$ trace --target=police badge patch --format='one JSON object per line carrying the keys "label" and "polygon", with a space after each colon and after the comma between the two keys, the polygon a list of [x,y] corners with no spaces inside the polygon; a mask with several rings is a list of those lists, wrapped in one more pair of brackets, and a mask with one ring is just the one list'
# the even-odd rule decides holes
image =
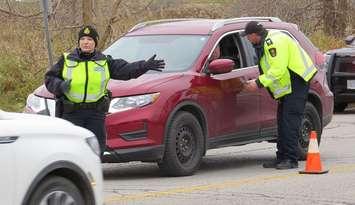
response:
{"label": "police badge patch", "polygon": [[84,33],[86,34],[90,34],[90,29],[88,27],[84,29]]}
{"label": "police badge patch", "polygon": [[277,55],[276,50],[276,48],[271,48],[270,47],[269,52],[272,57],[275,57]]}
{"label": "police badge patch", "polygon": [[99,72],[103,72],[106,70],[102,67],[98,67],[100,66],[96,67],[95,66],[94,71]]}
{"label": "police badge patch", "polygon": [[272,40],[269,38],[265,40],[267,45],[269,46],[273,44]]}

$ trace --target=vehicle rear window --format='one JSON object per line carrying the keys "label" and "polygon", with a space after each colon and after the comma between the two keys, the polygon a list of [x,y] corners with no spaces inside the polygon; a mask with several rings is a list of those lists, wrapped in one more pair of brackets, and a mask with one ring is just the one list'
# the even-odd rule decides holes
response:
{"label": "vehicle rear window", "polygon": [[349,56],[347,57],[337,57],[336,60],[336,70],[339,72],[355,73],[355,56]]}
{"label": "vehicle rear window", "polygon": [[208,36],[200,35],[151,35],[147,36],[134,36],[124,37],[118,40],[103,52],[107,55],[110,55],[116,59],[120,58],[130,62],[142,60],[146,60],[156,53],[158,59],[165,59],[166,66],[163,72],[172,72],[186,70],[191,66],[200,53],[203,47],[208,40]]}

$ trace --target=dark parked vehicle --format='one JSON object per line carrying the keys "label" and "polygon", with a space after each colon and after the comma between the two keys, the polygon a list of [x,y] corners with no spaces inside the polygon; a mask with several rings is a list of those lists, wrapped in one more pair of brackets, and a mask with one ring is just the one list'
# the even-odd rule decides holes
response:
{"label": "dark parked vehicle", "polygon": [[[333,96],[327,85],[323,54],[308,40],[295,24],[288,23],[273,17],[245,17],[232,19],[176,19],[152,21],[138,24],[103,52],[117,58],[121,58],[131,61],[146,59],[154,53],[166,61],[166,68],[161,72],[149,72],[136,79],[128,81],[110,80],[109,87],[113,96],[106,120],[107,138],[107,151],[104,158],[105,162],[116,162],[139,161],[157,162],[160,168],[169,175],[178,176],[193,174],[198,168],[202,158],[208,149],[266,141],[275,141],[277,134],[276,112],[277,104],[265,89],[261,89],[256,92],[241,91],[241,81],[256,78],[259,74],[256,58],[255,50],[246,38],[240,35],[249,20],[259,20],[267,29],[278,30],[289,35],[297,41],[311,57],[318,69],[318,74],[311,80],[311,86],[299,137],[299,150],[303,159],[306,155],[309,141],[309,131],[316,130],[320,141],[322,129],[331,121],[333,110]],[[53,96],[42,86],[28,97],[27,112],[53,113],[54,105]],[[220,59],[214,59],[212,53],[218,45],[222,54]]]}
{"label": "dark parked vehicle", "polygon": [[334,95],[334,111],[338,112],[342,112],[346,108],[349,103],[355,103],[355,36],[350,36],[345,39],[345,41],[348,47],[327,51],[326,56],[326,60],[327,74],[329,86]]}

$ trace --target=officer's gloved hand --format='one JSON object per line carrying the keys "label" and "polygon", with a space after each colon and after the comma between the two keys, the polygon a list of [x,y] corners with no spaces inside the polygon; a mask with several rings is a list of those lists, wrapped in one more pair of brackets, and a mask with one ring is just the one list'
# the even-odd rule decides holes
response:
{"label": "officer's gloved hand", "polygon": [[156,55],[154,55],[150,58],[144,63],[144,67],[148,70],[153,70],[161,72],[163,68],[164,69],[165,68],[165,64],[164,60],[155,60]]}
{"label": "officer's gloved hand", "polygon": [[62,93],[65,93],[69,91],[71,82],[71,78],[70,80],[67,80],[63,81],[60,85],[60,89]]}

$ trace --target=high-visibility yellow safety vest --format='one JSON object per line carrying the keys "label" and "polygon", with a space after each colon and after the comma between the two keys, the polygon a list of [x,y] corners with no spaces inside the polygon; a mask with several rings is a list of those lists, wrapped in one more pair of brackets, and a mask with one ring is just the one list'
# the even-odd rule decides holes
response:
{"label": "high-visibility yellow safety vest", "polygon": [[269,31],[269,32],[265,39],[264,44],[264,54],[260,60],[260,64],[263,74],[259,76],[259,80],[261,84],[265,87],[269,88],[275,99],[282,97],[292,92],[290,76],[289,69],[301,77],[307,82],[314,76],[317,71],[317,69],[314,65],[311,58],[309,56],[298,43],[286,34],[279,31]]}
{"label": "high-visibility yellow safety vest", "polygon": [[87,61],[79,62],[67,59],[68,53],[64,53],[64,68],[62,74],[63,79],[67,80],[71,79],[71,85],[69,91],[64,94],[71,102],[78,103],[86,102],[84,103],[96,102],[100,99],[106,94],[106,90],[107,84],[110,78],[108,66],[106,60],[92,61]]}

